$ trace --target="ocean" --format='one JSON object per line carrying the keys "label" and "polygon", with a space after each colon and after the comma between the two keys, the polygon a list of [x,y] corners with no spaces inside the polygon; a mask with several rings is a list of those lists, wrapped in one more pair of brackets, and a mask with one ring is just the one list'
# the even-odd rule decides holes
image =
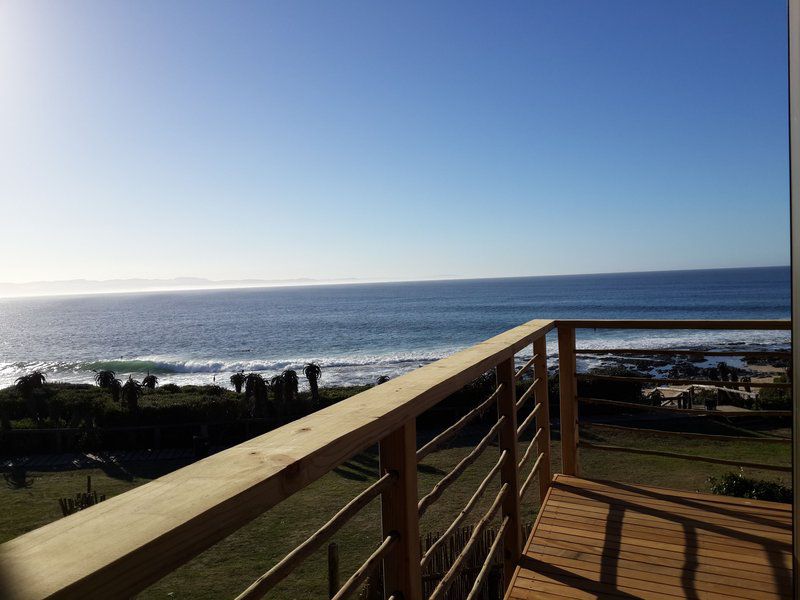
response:
{"label": "ocean", "polygon": [[[382,375],[394,376],[447,355],[533,318],[580,318],[769,319],[790,317],[790,267],[755,268],[424,282],[359,284],[226,290],[0,299],[0,388],[12,384],[17,377],[36,368],[45,372],[50,381],[91,382],[94,370],[111,369],[122,377],[156,373],[162,383],[228,383],[229,376],[238,369],[271,375],[315,360],[322,368],[321,385],[365,384]],[[712,349],[786,349],[789,345],[789,332],[580,331],[578,337],[579,347],[662,347]],[[555,352],[555,339],[547,341],[549,352]]]}

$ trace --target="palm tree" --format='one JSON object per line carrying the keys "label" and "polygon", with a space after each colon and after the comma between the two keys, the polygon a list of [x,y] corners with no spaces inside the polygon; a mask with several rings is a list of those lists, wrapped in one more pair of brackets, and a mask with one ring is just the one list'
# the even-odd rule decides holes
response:
{"label": "palm tree", "polygon": [[261,375],[257,373],[249,373],[245,378],[245,397],[253,400],[253,410],[254,416],[262,417],[266,415],[267,395],[267,384]]}
{"label": "palm tree", "polygon": [[94,378],[97,385],[103,389],[111,391],[113,400],[115,402],[120,402],[120,395],[122,384],[120,380],[116,378],[115,372],[110,370],[102,370],[100,371],[95,371],[95,376]]}
{"label": "palm tree", "polygon": [[124,385],[121,386],[122,399],[125,401],[130,412],[136,412],[138,409],[138,401],[142,391],[142,384],[129,375],[129,376]]}
{"label": "palm tree", "polygon": [[34,390],[42,387],[46,381],[46,376],[40,371],[37,370],[20,377],[15,380],[15,386],[23,397],[28,398],[32,395]]}
{"label": "palm tree", "polygon": [[390,381],[390,377],[386,375],[382,375],[378,377],[376,381],[376,385],[380,385],[389,381]]}
{"label": "palm tree", "polygon": [[110,370],[102,370],[100,371],[94,371],[95,375],[94,379],[96,384],[100,387],[104,389],[111,389],[115,380],[120,381],[116,377],[115,372]]}
{"label": "palm tree", "polygon": [[15,386],[19,393],[26,401],[29,411],[37,422],[37,425],[40,425],[44,417],[46,410],[46,404],[43,398],[37,398],[34,392],[37,388],[42,388],[46,380],[46,376],[40,371],[36,370],[31,373],[27,374],[16,379]]}
{"label": "palm tree", "polygon": [[38,388],[42,387],[46,382],[46,375],[39,370],[35,370],[27,375],[31,383],[34,388]]}
{"label": "palm tree", "polygon": [[321,367],[317,364],[312,362],[307,364],[306,364],[303,370],[305,377],[308,379],[313,403],[315,406],[319,406],[319,398],[318,381],[321,376]]}
{"label": "palm tree", "polygon": [[285,394],[287,402],[292,403],[298,390],[299,380],[296,371],[287,368],[282,374],[284,385]]}
{"label": "palm tree", "polygon": [[275,398],[276,403],[279,407],[283,405],[284,401],[284,397],[285,383],[283,376],[279,374],[272,377],[270,381],[270,388],[272,391]]}
{"label": "palm tree", "polygon": [[151,390],[155,389],[158,383],[158,377],[149,373],[147,375],[142,381],[142,386]]}
{"label": "palm tree", "polygon": [[230,381],[234,388],[237,394],[240,394],[246,378],[243,371],[234,373],[230,378]]}

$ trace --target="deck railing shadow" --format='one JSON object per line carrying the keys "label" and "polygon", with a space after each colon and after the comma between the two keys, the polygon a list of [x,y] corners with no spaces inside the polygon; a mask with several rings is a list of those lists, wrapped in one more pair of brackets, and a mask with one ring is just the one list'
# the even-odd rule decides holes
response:
{"label": "deck railing shadow", "polygon": [[[783,543],[773,538],[731,527],[694,518],[673,508],[661,510],[632,500],[622,500],[618,497],[573,486],[560,482],[554,482],[553,486],[561,490],[608,505],[611,511],[628,510],[673,522],[683,527],[685,532],[685,564],[682,579],[685,592],[696,595],[694,576],[698,560],[696,553],[698,547],[696,531],[707,531],[721,536],[751,543],[762,547],[764,554],[770,562],[774,580],[785,589],[791,589],[792,575],[791,565],[785,564],[786,552],[791,552],[791,544]],[[635,492],[640,495],[698,508],[708,507],[685,499],[678,499],[644,488],[603,481],[604,485]],[[603,575],[614,580],[616,571],[616,560],[603,560]],[[604,547],[607,541],[616,537],[609,533],[609,524],[613,518],[608,517]],[[723,510],[719,512],[740,518],[742,513]],[[780,525],[774,521],[764,520],[760,524],[774,526]],[[620,530],[623,523],[619,520]],[[619,546],[613,545],[618,552]]]}

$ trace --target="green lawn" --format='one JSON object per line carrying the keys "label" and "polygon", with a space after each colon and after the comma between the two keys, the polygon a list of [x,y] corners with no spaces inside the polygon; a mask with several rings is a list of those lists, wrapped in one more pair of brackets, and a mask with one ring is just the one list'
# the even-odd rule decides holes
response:
{"label": "green lawn", "polygon": [[[368,452],[354,458],[235,533],[141,594],[141,598],[229,598],[234,596],[322,524],[342,505],[375,479],[377,456]],[[29,489],[0,489],[5,510],[0,515],[0,540],[4,541],[60,517],[56,498],[75,494],[84,488],[86,474],[91,475],[95,489],[110,496],[144,483],[181,465],[173,462],[160,462],[155,464],[131,463],[126,469],[104,471],[99,469],[29,473],[34,483]],[[665,458],[581,450],[582,475],[590,477],[708,492],[708,476],[721,474],[734,468]],[[663,438],[643,434],[587,428],[581,430],[584,437],[598,443],[633,446],[788,465],[790,452],[788,445],[770,445]],[[423,532],[443,530],[461,508],[497,458],[497,448],[490,446],[481,456],[424,516],[421,526]],[[379,503],[375,500],[334,537],[340,549],[343,582],[380,541]],[[295,598],[324,597],[326,593],[326,554],[324,549],[308,560],[273,592],[272,598]],[[464,433],[452,446],[427,456],[419,471],[420,494],[425,493],[465,455],[487,427]],[[523,504],[525,519],[531,521],[536,517],[538,485],[533,484]],[[473,522],[484,512],[499,487],[494,484],[467,522]],[[764,478],[789,480],[788,475],[757,471],[748,474]],[[556,440],[553,444],[553,461],[556,472],[560,461],[559,445]],[[520,443],[520,453],[527,444]]]}

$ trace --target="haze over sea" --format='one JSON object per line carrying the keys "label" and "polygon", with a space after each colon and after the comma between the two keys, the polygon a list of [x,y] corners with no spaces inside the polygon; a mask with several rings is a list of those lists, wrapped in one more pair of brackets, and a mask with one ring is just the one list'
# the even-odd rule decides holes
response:
{"label": "haze over sea", "polygon": [[[91,382],[94,369],[112,369],[120,376],[156,373],[162,382],[228,384],[229,375],[238,370],[263,372],[270,375],[316,360],[323,369],[322,385],[371,383],[380,375],[394,376],[478,342],[533,318],[781,319],[790,317],[790,267],[753,268],[400,283],[391,283],[9,299],[0,300],[0,387],[12,384],[17,377],[36,368],[45,371],[50,381]],[[578,334],[579,347],[664,347],[710,349],[751,348],[788,348],[788,332],[711,332],[583,331]]]}

